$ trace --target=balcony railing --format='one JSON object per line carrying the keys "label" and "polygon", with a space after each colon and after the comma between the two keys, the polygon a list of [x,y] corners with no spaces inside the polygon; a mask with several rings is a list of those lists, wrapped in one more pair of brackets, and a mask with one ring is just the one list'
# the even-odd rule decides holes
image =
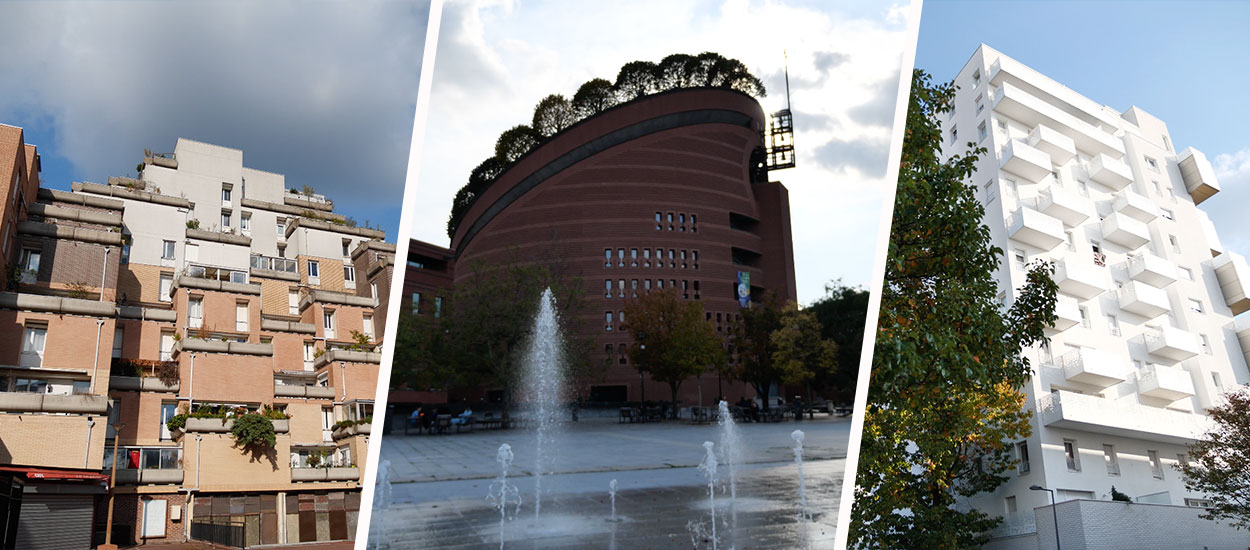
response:
{"label": "balcony railing", "polygon": [[220,267],[195,264],[189,264],[184,270],[183,275],[188,277],[244,284],[248,284],[248,272]]}
{"label": "balcony railing", "polygon": [[[118,455],[120,459],[117,464],[118,470],[130,469],[135,470],[181,470],[182,464],[182,449],[178,447],[124,447],[118,447]],[[105,446],[102,469],[108,470],[112,468],[114,456],[112,446]]]}
{"label": "balcony railing", "polygon": [[292,273],[298,273],[297,260],[287,258],[271,257],[259,255],[252,255],[250,266],[253,269],[261,269]]}

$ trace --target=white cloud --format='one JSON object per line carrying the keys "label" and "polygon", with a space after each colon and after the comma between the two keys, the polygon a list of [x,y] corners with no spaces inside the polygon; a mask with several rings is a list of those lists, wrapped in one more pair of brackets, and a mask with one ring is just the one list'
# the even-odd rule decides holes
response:
{"label": "white cloud", "polygon": [[907,48],[905,10],[861,10],[879,13],[876,20],[841,16],[829,11],[792,6],[780,1],[677,2],[642,0],[628,3],[593,3],[571,7],[567,4],[470,2],[446,4],[439,41],[422,166],[415,190],[414,238],[446,245],[445,225],[452,198],[474,166],[491,154],[497,134],[514,125],[528,122],[535,102],[551,92],[571,96],[580,84],[595,76],[613,80],[620,66],[631,60],[657,61],[667,54],[712,51],[741,60],[764,81],[769,93],[761,102],[769,113],[785,106],[783,51],[788,55],[799,167],[773,174],[789,188],[799,299],[806,303],[822,295],[825,282],[841,277],[849,284],[867,284],[875,257],[876,231],[885,193],[894,183],[883,180],[902,52]]}
{"label": "white cloud", "polygon": [[1245,255],[1250,253],[1250,225],[1245,220],[1245,206],[1250,203],[1250,147],[1234,152],[1215,155],[1213,165],[1221,188],[1221,192],[1203,203],[1200,208],[1207,212],[1215,227],[1225,249]]}

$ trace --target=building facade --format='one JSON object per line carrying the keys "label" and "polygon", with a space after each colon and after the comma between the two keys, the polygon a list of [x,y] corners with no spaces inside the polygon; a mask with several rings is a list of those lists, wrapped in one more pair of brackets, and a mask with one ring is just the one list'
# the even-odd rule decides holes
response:
{"label": "building facade", "polygon": [[[676,289],[684,299],[701,302],[708,321],[726,336],[741,307],[771,291],[786,301],[796,297],[787,189],[780,183],[769,181],[764,164],[766,116],[756,99],[732,90],[704,88],[669,91],[634,100],[583,120],[547,140],[509,166],[469,207],[446,249],[417,241],[412,243],[404,291],[411,310],[435,315],[451,287],[471,283],[475,266],[515,262],[558,262],[563,275],[582,278],[587,308],[572,324],[577,335],[595,341],[593,360],[608,365],[602,378],[576,389],[586,401],[609,402],[670,399],[668,385],[641,377],[625,353],[632,340],[621,328],[625,303],[651,290]],[[754,395],[745,384],[722,381],[712,374],[682,384],[678,398],[682,405],[710,404],[719,393],[732,398]],[[750,293],[742,298],[737,291],[741,282]]]}
{"label": "building facade", "polygon": [[[75,182],[69,192],[31,186],[0,225],[16,225],[18,246],[5,259],[9,282],[1,298],[0,368],[6,371],[0,437],[8,451],[1,462],[16,473],[43,467],[105,476],[117,467],[113,520],[115,541],[183,540],[193,522],[230,522],[243,527],[249,545],[353,538],[359,507],[359,491],[380,360],[381,332],[395,249],[380,231],[360,227],[333,211],[332,201],[310,192],[287,189],[284,176],[245,167],[241,151],[179,138],[172,154],[145,154],[139,178],[110,177],[107,184]],[[230,432],[234,417],[251,412],[265,412],[275,426],[276,444],[271,448],[237,448]],[[104,530],[108,497],[98,494],[89,503],[87,535]],[[25,500],[20,506],[16,531],[18,547],[54,547],[30,541],[22,522],[38,519]],[[31,441],[57,441],[59,449]],[[81,431],[84,437],[57,437]]]}
{"label": "building facade", "polygon": [[[1032,437],[1016,443],[1017,470],[999,490],[970,500],[969,505],[1006,519],[995,535],[998,547],[1037,549],[1040,531],[1044,549],[1055,545],[1048,494],[1029,487],[1037,485],[1054,490],[1056,500],[1109,500],[1112,486],[1138,503],[1170,506],[1189,522],[1205,496],[1187,491],[1176,465],[1185,460],[1186,446],[1211,426],[1206,410],[1221,404],[1224,391],[1249,382],[1250,325],[1233,317],[1250,309],[1250,272],[1243,257],[1221,247],[1212,223],[1198,205],[1218,198],[1219,185],[1206,156],[1192,148],[1176,151],[1164,123],[1136,106],[1121,112],[1097,103],[983,44],[958,74],[954,109],[943,123],[945,155],[963,154],[970,143],[986,148],[971,179],[985,208],[985,223],[1006,257],[997,275],[1003,303],[1010,305],[1025,279],[1029,262],[1041,259],[1053,262],[1059,291],[1056,324],[1048,333],[1050,344],[1027,352],[1035,373],[1024,389],[1033,418]],[[1064,548],[1075,544],[1080,522],[1074,519],[1062,527]],[[1185,533],[1192,546],[1202,534]],[[1063,510],[1104,510],[1093,505]],[[1091,530],[1096,516],[1084,518]]]}

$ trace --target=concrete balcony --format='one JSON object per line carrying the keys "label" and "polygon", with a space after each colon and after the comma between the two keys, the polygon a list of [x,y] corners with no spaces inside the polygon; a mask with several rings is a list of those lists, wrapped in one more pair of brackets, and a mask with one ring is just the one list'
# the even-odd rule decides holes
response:
{"label": "concrete balcony", "polygon": [[1070,191],[1063,187],[1051,186],[1041,192],[1039,200],[1039,209],[1046,214],[1061,220],[1067,226],[1071,227],[1081,224],[1091,216],[1090,200]]}
{"label": "concrete balcony", "polygon": [[350,467],[334,467],[330,468],[291,468],[291,482],[314,482],[337,481],[358,481],[360,478],[360,468]]}
{"label": "concrete balcony", "polygon": [[1127,380],[1129,366],[1127,362],[1118,356],[1091,348],[1082,348],[1059,357],[1056,363],[1062,367],[1066,380],[1095,387],[1101,390]]}
{"label": "concrete balcony", "polygon": [[1009,82],[1003,82],[999,87],[994,98],[993,109],[1023,124],[1030,126],[1045,125],[1072,139],[1077,149],[1092,154],[1105,154],[1118,159],[1124,156],[1123,142],[1109,133],[1081,119]]}
{"label": "concrete balcony", "polygon": [[1247,362],[1250,363],[1250,316],[1236,319],[1233,325],[1233,328],[1236,334],[1244,356]]}
{"label": "concrete balcony", "polygon": [[1133,181],[1131,169],[1123,162],[1112,158],[1104,154],[1099,154],[1091,159],[1088,166],[1089,178],[1116,191],[1122,190]]}
{"label": "concrete balcony", "polygon": [[1075,142],[1069,137],[1049,127],[1039,124],[1029,134],[1027,144],[1049,155],[1051,160],[1054,164],[1063,165],[1076,156],[1076,149]]}
{"label": "concrete balcony", "polygon": [[1057,219],[1028,207],[1021,207],[1006,220],[1006,225],[1010,239],[1048,251],[1066,241],[1063,222]]}
{"label": "concrete balcony", "polygon": [[0,392],[0,411],[18,413],[55,413],[78,414],[106,414],[108,409],[108,397],[103,395],[65,395],[17,392]]}
{"label": "concrete balcony", "polygon": [[196,338],[185,338],[175,343],[172,352],[175,357],[182,352],[214,353],[244,355],[273,356],[273,345],[269,343],[252,343],[231,341],[207,340]]}
{"label": "concrete balcony", "polygon": [[1188,148],[1179,155],[1178,165],[1187,190],[1190,194],[1195,204],[1200,204],[1221,190],[1213,169],[1203,153],[1192,148]]}
{"label": "concrete balcony", "polygon": [[1148,198],[1135,192],[1130,188],[1126,188],[1118,192],[1113,202],[1113,210],[1145,223],[1151,222],[1159,216],[1159,208]]}
{"label": "concrete balcony", "polygon": [[1195,390],[1190,373],[1179,367],[1167,367],[1151,364],[1137,371],[1138,391],[1143,396],[1160,399],[1170,402],[1195,395]]}
{"label": "concrete balcony", "polygon": [[338,440],[357,435],[369,435],[371,432],[371,424],[366,423],[352,425],[333,430],[332,435],[333,439]]}
{"label": "concrete balcony", "polygon": [[148,377],[110,376],[109,390],[138,391],[158,392],[171,393],[176,393],[180,390],[180,385],[179,381],[175,381],[171,384],[167,384],[156,378]]}
{"label": "concrete balcony", "polygon": [[183,470],[179,468],[175,469],[119,469],[116,472],[116,483],[120,485],[149,484],[180,484],[184,481],[185,474]]}
{"label": "concrete balcony", "polygon": [[1211,261],[1226,304],[1235,316],[1249,310],[1250,310],[1250,270],[1244,257],[1232,252],[1225,252]]}
{"label": "concrete balcony", "polygon": [[1017,175],[1031,182],[1038,182],[1051,173],[1052,164],[1050,156],[1022,141],[1012,140],[1003,148],[1000,160],[1000,167],[1004,170]]}
{"label": "concrete balcony", "polygon": [[335,389],[331,387],[275,384],[274,391],[275,397],[287,397],[317,399],[333,399],[335,396]]}
{"label": "concrete balcony", "polygon": [[1062,294],[1058,294],[1055,309],[1056,319],[1052,327],[1060,331],[1064,331],[1082,322],[1078,301],[1074,298]]}
{"label": "concrete balcony", "polygon": [[1181,329],[1166,325],[1152,330],[1145,335],[1145,341],[1148,352],[1155,356],[1175,362],[1182,361],[1197,356],[1200,351],[1200,346],[1193,334]]}
{"label": "concrete balcony", "polygon": [[1069,257],[1060,259],[1056,263],[1056,271],[1053,279],[1059,287],[1060,291],[1064,293],[1082,300],[1087,300],[1099,295],[1110,287],[1109,276],[1106,269],[1095,265],[1082,257],[1078,258]]}
{"label": "concrete balcony", "polygon": [[1149,320],[1170,311],[1171,307],[1166,291],[1137,281],[1128,281],[1118,292],[1118,302],[1121,310],[1139,315]]}
{"label": "concrete balcony", "polygon": [[1101,223],[1103,237],[1108,241],[1116,243],[1130,250],[1135,250],[1150,241],[1150,233],[1146,224],[1121,213],[1117,212],[1106,217]]}
{"label": "concrete balcony", "polygon": [[[233,419],[207,418],[187,418],[183,431],[190,433],[225,433],[230,432],[233,426]],[[275,433],[289,433],[289,419],[281,419],[279,420],[272,420],[274,427]]]}
{"label": "concrete balcony", "polygon": [[1207,416],[1142,405],[1134,401],[1110,399],[1064,391],[1056,391],[1038,398],[1039,418],[1042,424],[1049,427],[1071,429],[1163,443],[1178,444],[1192,443],[1213,425]]}
{"label": "concrete balcony", "polygon": [[1148,252],[1144,252],[1130,258],[1128,262],[1128,269],[1130,277],[1135,281],[1139,281],[1158,288],[1163,288],[1178,280],[1179,274],[1177,267],[1170,261]]}
{"label": "concrete balcony", "polygon": [[365,363],[380,364],[381,360],[381,354],[376,352],[368,351],[359,351],[343,349],[332,349],[314,359],[313,368],[318,370],[328,364],[339,363]]}

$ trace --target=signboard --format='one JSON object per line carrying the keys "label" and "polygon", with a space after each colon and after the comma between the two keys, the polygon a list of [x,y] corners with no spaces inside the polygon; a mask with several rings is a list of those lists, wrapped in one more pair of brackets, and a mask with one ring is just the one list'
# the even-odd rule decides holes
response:
{"label": "signboard", "polygon": [[750,303],[750,274],[746,272],[737,272],[737,294],[740,306],[741,307],[749,307]]}

